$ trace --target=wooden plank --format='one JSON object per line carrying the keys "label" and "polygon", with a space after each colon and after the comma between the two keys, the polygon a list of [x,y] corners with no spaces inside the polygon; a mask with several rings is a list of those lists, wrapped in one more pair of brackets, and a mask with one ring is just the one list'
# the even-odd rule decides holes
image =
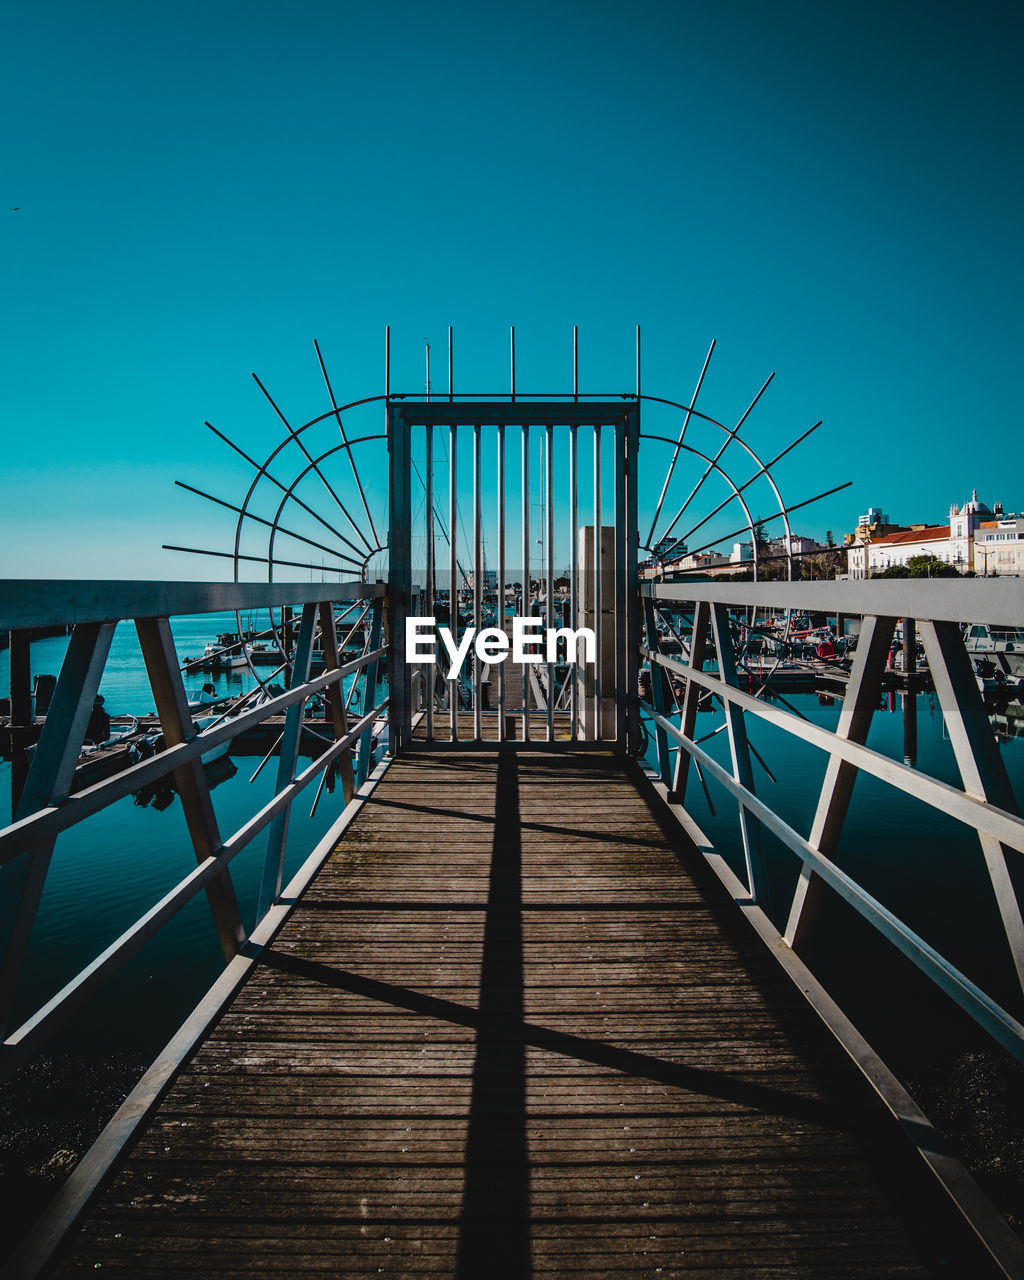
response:
{"label": "wooden plank", "polygon": [[678,848],[616,759],[592,750],[559,753],[504,749],[500,752],[417,752],[396,760],[229,1009],[172,1088],[121,1172],[97,1202],[54,1273],[62,1278],[102,1272],[134,1276],[249,1275],[642,1276],[664,1273],[727,1276],[921,1276],[934,1273],[927,1237],[942,1230],[903,1198],[901,1162],[879,1137],[872,1106],[798,996],[716,897],[695,851]]}

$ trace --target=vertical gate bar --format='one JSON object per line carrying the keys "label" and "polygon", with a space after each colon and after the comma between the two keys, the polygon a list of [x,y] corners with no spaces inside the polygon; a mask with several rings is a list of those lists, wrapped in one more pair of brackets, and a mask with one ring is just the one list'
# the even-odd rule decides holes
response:
{"label": "vertical gate bar", "polygon": [[615,543],[613,588],[615,635],[614,671],[615,675],[615,734],[618,752],[626,751],[627,663],[627,541],[626,479],[627,452],[626,425],[624,418],[614,425],[614,532]]}
{"label": "vertical gate bar", "polygon": [[[457,429],[453,423],[449,428],[449,558],[450,577],[449,596],[449,623],[453,638],[458,642],[457,537]],[[449,702],[450,741],[454,743],[458,738],[458,681],[451,676],[451,662],[449,661],[446,683]]]}
{"label": "vertical gate bar", "polygon": [[[69,793],[115,627],[115,623],[93,623],[75,625],[14,815],[15,821],[66,797]],[[0,869],[0,1029],[6,1031],[38,907],[41,898],[55,842],[51,840],[18,856]],[[28,647],[28,635],[15,631],[16,643]]]}
{"label": "vertical gate bar", "polygon": [[[168,618],[136,619],[136,628],[164,739],[169,748],[195,738],[196,730],[187,706],[187,701]],[[186,819],[197,862],[201,863],[218,852],[221,841],[207,781],[201,762],[198,758],[175,771],[173,776]],[[226,868],[209,883],[207,894],[225,959],[230,960],[245,940],[239,908],[229,872]],[[292,684],[299,678],[297,669],[293,667]]]}
{"label": "vertical gate bar", "polygon": [[[969,655],[965,649],[958,624],[917,619],[930,671],[965,790],[1012,814],[1018,814],[1017,801],[988,718]],[[1024,989],[1024,923],[1014,880],[1007,862],[1008,850],[993,837],[979,831],[978,836],[1019,983]]]}
{"label": "vertical gate bar", "polygon": [[[688,666],[692,671],[702,671],[705,659],[710,612],[707,601],[696,601],[694,610]],[[693,740],[697,713],[702,690],[694,681],[687,678],[684,691],[680,726],[682,734]],[[677,752],[672,788],[676,802],[682,804],[684,800],[690,756],[684,748]]]}
{"label": "vertical gate bar", "polygon": [[[505,589],[506,568],[505,561],[505,424],[499,424],[497,429],[498,551],[498,611],[499,625],[504,632],[506,626]],[[505,741],[505,674],[506,660],[498,665],[498,741]]]}
{"label": "vertical gate bar", "polygon": [[[578,571],[578,451],[577,424],[571,424],[569,435],[569,460],[570,606],[570,618],[567,624],[575,631],[580,625],[577,575]],[[573,665],[570,669],[571,689],[570,693],[571,731],[571,741],[577,741],[579,730],[577,721],[579,710],[578,701],[581,672],[578,663],[580,647],[577,642],[570,657]],[[574,325],[574,389],[576,385],[575,355],[576,351],[576,330]]]}
{"label": "vertical gate bar", "polygon": [[[524,617],[529,615],[530,585],[529,503],[529,425],[524,423],[521,427],[522,475],[522,521],[521,525],[523,562],[522,575],[522,613]],[[522,670],[522,741],[530,741],[530,707],[528,665],[523,663]]]}
{"label": "vertical gate bar", "polygon": [[[482,544],[481,489],[481,424],[475,423],[473,429],[473,462],[474,574],[473,589],[474,625],[479,636],[482,618],[482,577],[483,567]],[[474,737],[478,742],[482,736],[482,664],[474,649],[473,660],[473,699]]]}
{"label": "vertical gate bar", "polygon": [[[323,602],[318,605],[322,650],[326,670],[337,670],[341,664],[335,625],[333,603]],[[331,714],[334,736],[336,741],[346,736],[348,729],[347,717],[341,681],[328,685],[326,692]],[[346,750],[339,759],[343,796],[346,806],[354,795],[354,775],[351,750]],[[332,764],[326,769],[334,769]]]}
{"label": "vertical gate bar", "polygon": [[390,397],[390,325],[385,325],[385,398]]}
{"label": "vertical gate bar", "polygon": [[[546,566],[547,583],[546,626],[549,631],[554,627],[554,569],[554,498],[553,475],[553,424],[547,423],[545,431],[545,481],[547,561]],[[549,741],[554,741],[554,722],[555,684],[554,665],[549,661],[547,665],[547,737]]]}
{"label": "vertical gate bar", "polygon": [[[664,668],[651,657],[649,664],[651,683],[651,702],[656,712],[663,716],[667,715],[666,685],[668,676]],[[671,759],[668,746],[668,735],[664,728],[656,723],[654,727],[659,773],[666,787],[671,786]],[[657,610],[655,601],[649,597],[644,597],[644,604],[647,645],[652,654],[660,653],[660,640],[657,624]],[[684,749],[680,747],[679,754],[685,754]]]}
{"label": "vertical gate bar", "polygon": [[[865,743],[881,690],[883,673],[895,627],[895,618],[864,616],[835,737],[861,744]],[[829,859],[833,858],[838,845],[858,771],[856,766],[835,755],[830,755],[807,842]],[[791,904],[783,939],[794,949],[800,949],[808,939],[823,893],[823,881],[802,863]]]}
{"label": "vertical gate bar", "polygon": [[[759,838],[759,825],[748,814],[744,806],[739,805],[740,830],[746,868],[748,888],[753,901],[760,904],[770,915],[770,903]],[[723,700],[734,779],[749,792],[754,793],[754,783],[743,711],[730,700]],[[720,680],[733,687],[739,687],[727,605],[713,602],[711,609],[711,618]]]}
{"label": "vertical gate bar", "polygon": [[411,732],[411,665],[405,661],[405,636],[411,597],[411,436],[409,424],[401,404],[389,408],[389,524],[388,667],[390,751],[396,756],[402,751]]}
{"label": "vertical gate bar", "polygon": [[[425,428],[426,545],[426,616],[435,617],[435,580],[433,499],[433,426],[428,424]],[[433,717],[436,682],[436,664],[426,664],[423,669],[426,700],[425,709],[425,731],[427,740],[432,741],[434,737]],[[449,328],[449,371],[451,359],[451,332]]]}
{"label": "vertical gate bar", "polygon": [[[372,723],[366,727],[361,736],[356,764],[356,788],[361,787],[368,777],[372,745]],[[363,714],[366,714],[375,707],[379,682],[380,658],[372,660],[366,667],[364,677]],[[374,652],[380,647],[383,628],[384,601],[380,597],[373,599],[369,641],[367,652]]]}
{"label": "vertical gate bar", "polygon": [[638,464],[640,433],[640,400],[634,408],[627,410],[626,419],[626,580],[625,585],[626,607],[626,656],[627,750],[638,755],[640,739],[639,680],[640,611],[639,602],[639,509]]}
{"label": "vertical gate bar", "polygon": [[[291,805],[289,803],[271,822],[260,888],[257,911],[257,920],[261,920],[280,895]],[[278,774],[275,792],[280,795],[295,779],[302,732],[302,718],[305,701],[301,700],[288,707],[280,749]],[[293,668],[293,688],[308,683],[316,619],[316,603],[303,604]]]}
{"label": "vertical gate bar", "polygon": [[596,661],[594,679],[594,740],[602,740],[602,726],[601,719],[603,636],[601,609],[602,604],[601,577],[602,523],[601,466],[601,424],[594,423],[593,453],[594,571],[593,591]]}

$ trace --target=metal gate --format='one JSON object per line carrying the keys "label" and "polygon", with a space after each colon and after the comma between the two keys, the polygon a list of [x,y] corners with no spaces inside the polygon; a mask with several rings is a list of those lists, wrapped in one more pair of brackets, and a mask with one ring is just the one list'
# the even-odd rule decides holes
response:
{"label": "metal gate", "polygon": [[[486,741],[601,741],[623,752],[635,751],[638,738],[638,566],[637,455],[639,440],[638,402],[394,400],[387,404],[390,494],[389,559],[391,661],[389,672],[392,749],[399,752],[410,742],[415,716],[418,736],[431,742]],[[595,635],[589,664],[584,645],[561,638],[528,661],[488,660],[471,646],[461,667],[437,634],[437,662],[406,662],[407,621],[418,616],[448,627],[455,644],[490,626],[508,635],[517,618],[533,618],[527,629],[553,631],[589,627]]]}

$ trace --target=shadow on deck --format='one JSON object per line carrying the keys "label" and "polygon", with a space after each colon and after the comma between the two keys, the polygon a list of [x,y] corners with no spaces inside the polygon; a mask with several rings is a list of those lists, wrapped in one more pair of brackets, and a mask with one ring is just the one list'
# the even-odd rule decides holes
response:
{"label": "shadow on deck", "polygon": [[63,1256],[56,1275],[351,1276],[738,1276],[881,1276],[961,1275],[923,1187],[920,1194],[865,1088],[692,849],[667,825],[639,769],[593,749],[550,753],[509,746],[485,752],[417,749],[393,763],[234,1001],[173,1086],[112,1184],[102,1193]]}

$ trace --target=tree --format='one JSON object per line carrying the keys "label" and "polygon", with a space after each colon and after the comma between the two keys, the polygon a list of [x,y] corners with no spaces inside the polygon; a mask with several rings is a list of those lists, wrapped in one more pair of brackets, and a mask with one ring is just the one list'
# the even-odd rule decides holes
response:
{"label": "tree", "polygon": [[872,578],[894,579],[941,578],[960,577],[955,567],[933,555],[923,554],[910,557],[905,565],[891,565],[888,569],[872,574]]}
{"label": "tree", "polygon": [[824,550],[803,559],[802,576],[815,579],[832,580],[845,566],[845,549],[836,544],[831,530],[827,530]]}

